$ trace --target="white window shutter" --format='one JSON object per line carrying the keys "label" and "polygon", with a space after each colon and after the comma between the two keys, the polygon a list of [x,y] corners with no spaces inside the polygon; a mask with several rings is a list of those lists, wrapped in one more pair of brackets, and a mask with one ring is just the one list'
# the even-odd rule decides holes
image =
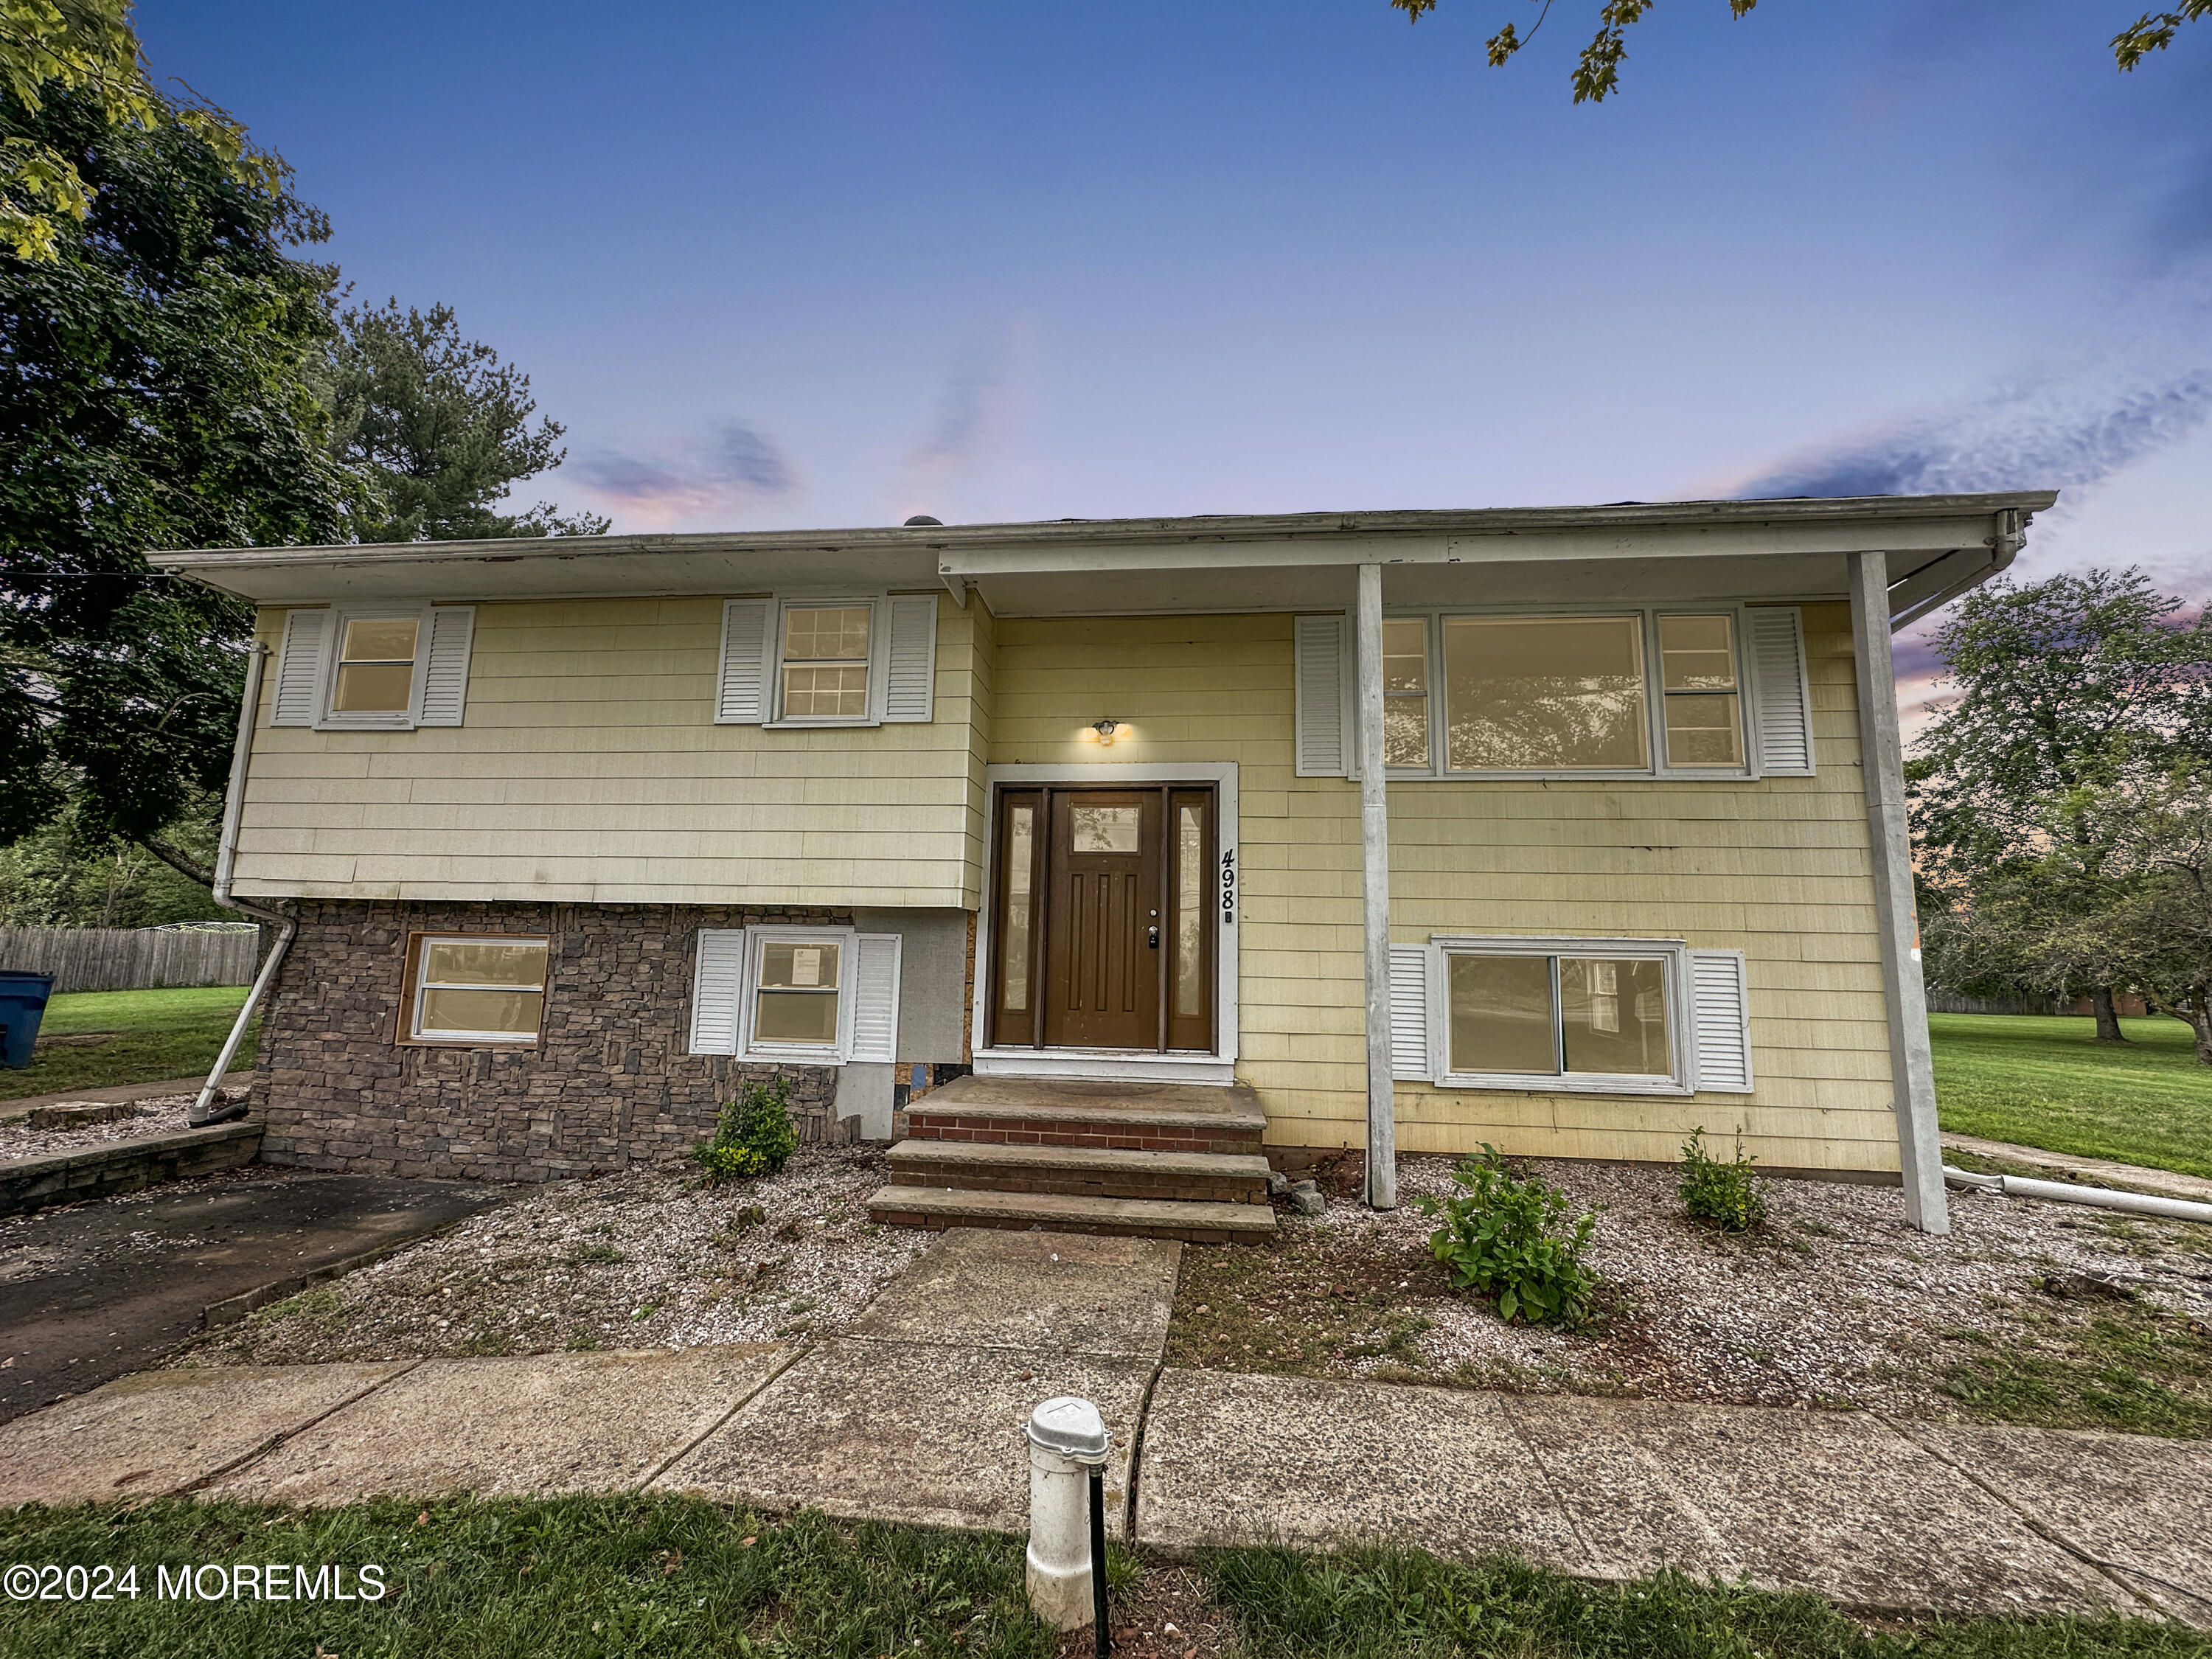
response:
{"label": "white window shutter", "polygon": [[431,611],[429,639],[418,725],[428,726],[458,726],[463,724],[471,649],[475,606],[436,606]]}
{"label": "white window shutter", "polygon": [[1810,702],[1802,639],[1802,612],[1796,607],[1759,606],[1747,611],[1759,740],[1759,770],[1765,775],[1809,775],[1814,771]]}
{"label": "white window shutter", "polygon": [[1749,1092],[1753,1089],[1743,953],[1730,951],[1691,951],[1692,1015],[1696,1068],[1695,1087],[1701,1091]]}
{"label": "white window shutter", "polygon": [[896,1060],[899,989],[902,938],[896,934],[860,934],[855,936],[854,1005],[849,1059],[852,1062],[890,1064]]}
{"label": "white window shutter", "polygon": [[310,726],[317,721],[324,670],[324,654],[331,613],[325,610],[295,610],[287,612],[272,694],[270,725]]}
{"label": "white window shutter", "polygon": [[1396,1079],[1431,1080],[1435,1073],[1428,1042],[1429,1013],[1428,980],[1429,947],[1419,945],[1394,945],[1389,947],[1389,1011],[1392,1077]]}
{"label": "white window shutter", "polygon": [[746,952],[746,937],[743,930],[703,929],[698,930],[690,1053],[732,1055],[738,1052]]}
{"label": "white window shutter", "polygon": [[725,605],[718,682],[716,723],[759,724],[770,717],[775,639],[773,635],[774,600],[767,599],[728,599]]}
{"label": "white window shutter", "polygon": [[1347,776],[1356,771],[1346,695],[1348,629],[1343,615],[1304,615],[1294,618],[1294,662],[1297,776]]}
{"label": "white window shutter", "polygon": [[927,723],[933,717],[937,600],[933,594],[894,596],[886,601],[889,635],[884,690],[880,718],[890,723]]}

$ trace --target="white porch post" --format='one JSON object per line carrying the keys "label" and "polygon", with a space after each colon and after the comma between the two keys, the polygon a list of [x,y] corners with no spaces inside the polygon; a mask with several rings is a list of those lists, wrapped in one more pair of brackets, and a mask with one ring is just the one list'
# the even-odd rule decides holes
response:
{"label": "white porch post", "polygon": [[1907,1219],[1923,1233],[1948,1234],[1949,1228],[1919,951],[1892,653],[1886,552],[1874,551],[1850,555],[1850,583],[1863,769],[1890,1045],[1893,1098]]}
{"label": "white porch post", "polygon": [[1364,901],[1367,1118],[1366,1200],[1378,1210],[1396,1208],[1397,1193],[1389,1015],[1389,890],[1386,778],[1383,757],[1383,710],[1381,566],[1366,562],[1359,567],[1357,612],[1357,750],[1360,775]]}

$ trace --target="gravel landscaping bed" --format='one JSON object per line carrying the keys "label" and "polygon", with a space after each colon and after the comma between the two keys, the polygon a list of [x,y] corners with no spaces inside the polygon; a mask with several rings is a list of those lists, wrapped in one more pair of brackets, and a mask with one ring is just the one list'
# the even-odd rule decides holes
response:
{"label": "gravel landscaping bed", "polygon": [[262,1364],[690,1346],[832,1334],[844,1326],[887,1280],[921,1253],[933,1235],[872,1224],[864,1200],[887,1176],[883,1152],[866,1148],[802,1148],[777,1176],[708,1188],[690,1164],[649,1164],[615,1176],[551,1183],[369,1267],[276,1304],[180,1350],[170,1365]]}
{"label": "gravel landscaping bed", "polygon": [[135,1115],[73,1129],[33,1130],[22,1120],[0,1123],[0,1162],[87,1150],[116,1142],[149,1136],[184,1133],[189,1127],[186,1117],[196,1095],[152,1097],[135,1103]]}
{"label": "gravel landscaping bed", "polygon": [[1895,1188],[1802,1181],[1761,1181],[1770,1215],[1756,1233],[1731,1237],[1692,1221],[1682,1209],[1673,1168],[1532,1161],[1530,1166],[1583,1204],[1603,1206],[1588,1259],[1604,1277],[1598,1317],[1578,1333],[1501,1323],[1486,1299],[1454,1295],[1425,1243],[1435,1224],[1411,1205],[1416,1194],[1451,1191],[1449,1158],[1402,1158],[1400,1210],[1377,1215],[1346,1192],[1330,1192],[1327,1214],[1310,1219],[1286,1213],[1274,1244],[1187,1253],[1169,1348],[1170,1362],[1215,1368],[1745,1404],[1850,1407],[2196,1436],[2212,1435],[2212,1227],[2112,1214],[2077,1206],[1954,1193],[1952,1236],[1934,1239],[1906,1228]]}

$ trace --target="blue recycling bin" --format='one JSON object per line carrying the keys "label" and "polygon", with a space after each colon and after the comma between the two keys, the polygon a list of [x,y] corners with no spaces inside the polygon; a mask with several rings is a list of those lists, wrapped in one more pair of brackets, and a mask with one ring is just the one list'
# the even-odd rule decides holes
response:
{"label": "blue recycling bin", "polygon": [[16,1069],[31,1065],[35,1040],[54,981],[50,975],[20,972],[0,972],[0,1065]]}

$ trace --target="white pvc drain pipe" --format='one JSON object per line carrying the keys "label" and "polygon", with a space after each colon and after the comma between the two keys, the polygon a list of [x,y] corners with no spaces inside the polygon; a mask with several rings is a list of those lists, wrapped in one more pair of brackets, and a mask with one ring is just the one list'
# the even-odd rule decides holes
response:
{"label": "white pvc drain pipe", "polygon": [[1030,1454],[1030,1527],[1026,1577],[1029,1601],[1040,1618],[1062,1632],[1097,1621],[1099,1653],[1105,1653],[1103,1500],[1103,1478],[1110,1438],[1096,1404],[1077,1397],[1060,1395],[1036,1406],[1026,1428]]}
{"label": "white pvc drain pipe", "polygon": [[2072,1203],[2120,1212],[2212,1224],[2212,1204],[2005,1175],[1984,1175],[1945,1165],[1942,1173],[1948,1184],[2014,1197]]}

